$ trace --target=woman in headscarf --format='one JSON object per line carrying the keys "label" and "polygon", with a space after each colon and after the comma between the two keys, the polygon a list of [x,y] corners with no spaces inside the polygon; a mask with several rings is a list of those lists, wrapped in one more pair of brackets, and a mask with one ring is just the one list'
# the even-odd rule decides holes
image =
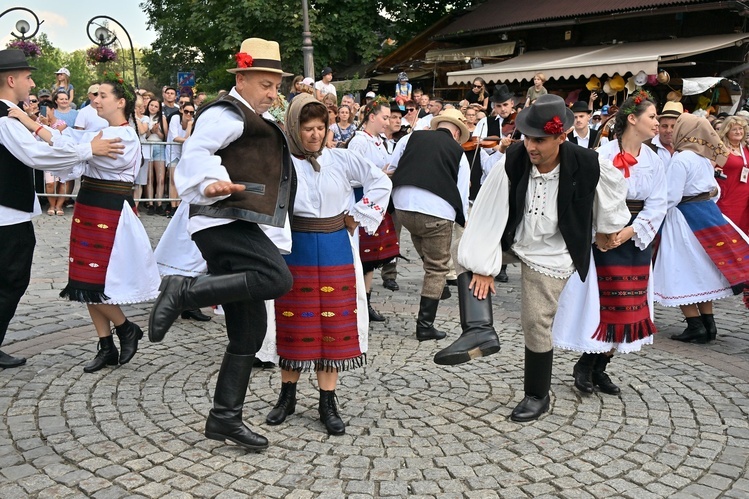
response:
{"label": "woman in headscarf", "polygon": [[713,315],[712,301],[740,293],[749,278],[749,245],[744,234],[739,232],[722,214],[712,199],[718,193],[714,172],[715,165],[722,167],[726,162],[729,152],[707,120],[690,114],[682,114],[677,120],[674,131],[674,147],[676,151],[668,167],[668,211],[663,224],[660,246],[657,251],[654,269],[654,283],[655,299],[664,306],[680,306],[688,325],[682,333],[670,337],[678,341],[704,343],[715,340],[717,332]]}
{"label": "woman in headscarf", "polygon": [[656,108],[651,96],[645,92],[637,92],[625,101],[616,117],[617,140],[609,142],[598,150],[599,156],[610,160],[623,174],[628,185],[627,204],[631,214],[630,223],[610,241],[598,234],[588,277],[585,283],[576,277],[569,280],[560,299],[560,307],[553,325],[554,346],[583,353],[573,368],[574,386],[583,393],[593,393],[596,386],[603,393],[618,395],[621,390],[611,380],[605,370],[615,352],[624,353],[639,351],[642,345],[652,344],[656,328],[652,320],[652,288],[650,284],[652,245],[667,210],[667,192],[664,166],[658,155],[642,143],[658,134],[658,124]]}
{"label": "woman in headscarf", "polygon": [[[285,120],[288,140],[298,181],[291,220],[292,236],[292,252],[284,257],[294,278],[294,286],[290,292],[275,301],[277,330],[276,341],[282,384],[278,403],[265,419],[269,425],[279,425],[295,411],[297,382],[302,372],[315,370],[320,392],[319,413],[329,435],[345,434],[345,425],[337,412],[335,391],[339,373],[365,364],[368,338],[368,321],[362,269],[357,246],[357,226],[372,234],[379,226],[388,204],[392,184],[385,173],[368,161],[348,150],[325,148],[328,125],[328,111],[325,105],[308,94],[299,94],[288,107]],[[352,183],[364,186],[364,196],[359,202],[354,202]]]}

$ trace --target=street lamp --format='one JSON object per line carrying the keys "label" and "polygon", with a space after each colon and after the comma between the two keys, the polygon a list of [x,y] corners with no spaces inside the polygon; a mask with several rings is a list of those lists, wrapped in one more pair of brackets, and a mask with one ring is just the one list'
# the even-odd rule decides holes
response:
{"label": "street lamp", "polygon": [[[135,88],[138,88],[137,69],[133,44],[130,36],[127,30],[115,19],[109,16],[99,15],[89,20],[86,27],[87,35],[91,41],[97,45],[102,46],[110,45],[118,39],[115,33],[106,27],[96,22],[97,19],[106,19],[116,24],[126,35],[130,46],[131,58],[134,73],[133,75]],[[91,26],[98,26],[93,35],[91,33]]]}
{"label": "street lamp", "polygon": [[44,21],[40,21],[36,14],[30,9],[23,7],[13,7],[0,13],[0,18],[11,11],[20,10],[27,12],[33,16],[35,24],[35,30],[29,35],[26,34],[31,30],[31,25],[27,21],[22,19],[16,22],[15,29],[21,34],[19,35],[12,31],[9,33],[14,37],[21,40],[29,39],[34,37],[38,31],[40,26]]}
{"label": "street lamp", "polygon": [[313,59],[313,47],[309,25],[309,21],[307,0],[302,0],[303,20],[302,46],[304,69],[304,73],[305,77],[315,78],[314,64]]}

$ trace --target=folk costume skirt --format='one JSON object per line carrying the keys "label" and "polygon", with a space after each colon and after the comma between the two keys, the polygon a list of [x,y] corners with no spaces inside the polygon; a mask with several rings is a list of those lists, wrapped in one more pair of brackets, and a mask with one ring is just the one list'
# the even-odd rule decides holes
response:
{"label": "folk costume skirt", "polygon": [[660,244],[654,268],[655,299],[664,306],[677,306],[704,302],[732,296],[740,292],[749,278],[749,239],[722,214],[713,201],[684,202],[669,210],[663,224]]}
{"label": "folk costume skirt", "polygon": [[[375,233],[369,236],[364,230],[359,231],[359,252],[364,274],[366,274],[382,266],[391,262],[400,255],[399,241],[392,216],[386,212],[381,223]],[[363,188],[354,188],[355,198],[358,202],[363,196]]]}
{"label": "folk costume skirt", "polygon": [[93,304],[124,304],[148,301],[157,298],[160,279],[148,236],[133,210],[132,184],[123,182],[99,180],[84,176],[76,201],[71,226],[69,257],[69,282],[59,295],[70,300]]}
{"label": "folk costume skirt", "polygon": [[292,291],[275,300],[276,330],[276,347],[281,369],[300,371],[321,371],[338,372],[362,366],[366,361],[367,329],[362,330],[362,319],[369,320],[366,316],[366,297],[363,291],[363,273],[352,243],[352,237],[344,227],[331,232],[307,232],[298,230],[298,216],[292,223],[292,253],[284,256],[294,279]]}

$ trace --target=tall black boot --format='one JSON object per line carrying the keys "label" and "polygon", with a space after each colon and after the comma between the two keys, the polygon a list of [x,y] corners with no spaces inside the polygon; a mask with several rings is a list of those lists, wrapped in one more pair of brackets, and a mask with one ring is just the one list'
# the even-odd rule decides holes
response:
{"label": "tall black boot", "polygon": [[370,322],[382,322],[386,320],[385,317],[380,314],[374,309],[372,308],[371,303],[371,292],[366,293],[368,309],[369,319]]}
{"label": "tall black boot", "polygon": [[701,316],[703,324],[706,330],[708,337],[708,341],[715,341],[717,337],[717,329],[714,318],[714,314],[702,314]]}
{"label": "tall black boot", "polygon": [[343,435],[345,432],[345,425],[339,415],[336,404],[336,399],[335,390],[331,390],[329,391],[320,389],[319,413],[321,420],[325,426],[329,435]]}
{"label": "tall black boot", "polygon": [[551,384],[551,377],[553,361],[553,350],[541,353],[532,352],[526,346],[525,351],[525,361],[524,384],[525,397],[512,412],[511,419],[517,422],[526,422],[538,419],[541,415],[549,410],[550,400],[549,392]]}
{"label": "tall black boot", "polygon": [[119,326],[115,326],[115,330],[120,342],[120,351],[119,364],[127,364],[134,356],[137,351],[138,345],[138,341],[143,338],[143,333],[140,327],[136,324],[126,319],[124,323]]}
{"label": "tall black boot", "polygon": [[593,368],[598,358],[598,354],[583,353],[573,368],[574,386],[583,393],[587,393],[589,394],[594,392],[594,387],[592,379]]}
{"label": "tall black boot", "polygon": [[250,355],[237,355],[226,352],[224,356],[214,394],[214,405],[210,412],[206,422],[205,431],[205,436],[210,439],[222,441],[229,440],[249,450],[261,450],[268,447],[268,440],[264,437],[253,432],[244,423],[242,419],[243,404],[250,378],[254,356]]}
{"label": "tall black boot", "polygon": [[199,276],[194,278],[174,275],[164,277],[160,287],[160,293],[154,304],[149,317],[149,341],[154,342],[160,342],[175,320],[180,316],[181,312],[216,304],[221,304],[244,300],[250,298],[245,272],[236,274]]}
{"label": "tall black boot", "polygon": [[92,373],[97,371],[108,365],[111,366],[117,365],[119,361],[119,355],[112,336],[110,336],[99,338],[98,347],[98,351],[94,359],[85,365],[83,369],[85,373]]}
{"label": "tall black boot", "polygon": [[612,395],[617,395],[621,393],[621,391],[619,387],[613,383],[608,375],[605,371],[607,366],[611,360],[612,357],[605,354],[598,354],[593,367],[592,378],[593,384],[599,388],[601,392]]}
{"label": "tall black boot", "polygon": [[272,425],[279,425],[283,423],[288,415],[294,414],[296,402],[296,394],[297,382],[283,382],[277,404],[275,406],[266,417],[267,424]]}
{"label": "tall black boot", "polygon": [[438,306],[439,306],[439,300],[421,296],[420,305],[417,319],[416,336],[418,341],[435,340],[446,338],[446,333],[438,330],[433,327],[433,323],[435,319]]}
{"label": "tall black boot", "polygon": [[467,362],[475,358],[491,355],[500,350],[500,342],[497,334],[493,326],[493,314],[492,303],[490,293],[483,301],[476,298],[469,286],[473,276],[472,272],[465,272],[458,276],[457,282],[460,317],[462,332],[461,336],[449,346],[437,353],[434,357],[434,363],[442,365],[455,365]]}
{"label": "tall black boot", "polygon": [[697,315],[697,317],[686,317],[687,327],[682,333],[669,337],[674,340],[685,342],[694,342],[702,344],[709,342],[709,336],[701,317]]}

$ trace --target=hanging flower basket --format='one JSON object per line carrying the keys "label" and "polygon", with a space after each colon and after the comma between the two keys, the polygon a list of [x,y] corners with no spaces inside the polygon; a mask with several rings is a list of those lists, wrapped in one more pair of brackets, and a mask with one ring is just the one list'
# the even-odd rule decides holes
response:
{"label": "hanging flower basket", "polygon": [[86,53],[89,60],[92,64],[103,63],[114,61],[118,58],[116,52],[109,48],[104,46],[96,46],[88,49]]}
{"label": "hanging flower basket", "polygon": [[42,53],[40,48],[37,44],[30,40],[21,40],[17,39],[8,43],[7,46],[8,49],[17,49],[22,51],[27,58],[39,57]]}

